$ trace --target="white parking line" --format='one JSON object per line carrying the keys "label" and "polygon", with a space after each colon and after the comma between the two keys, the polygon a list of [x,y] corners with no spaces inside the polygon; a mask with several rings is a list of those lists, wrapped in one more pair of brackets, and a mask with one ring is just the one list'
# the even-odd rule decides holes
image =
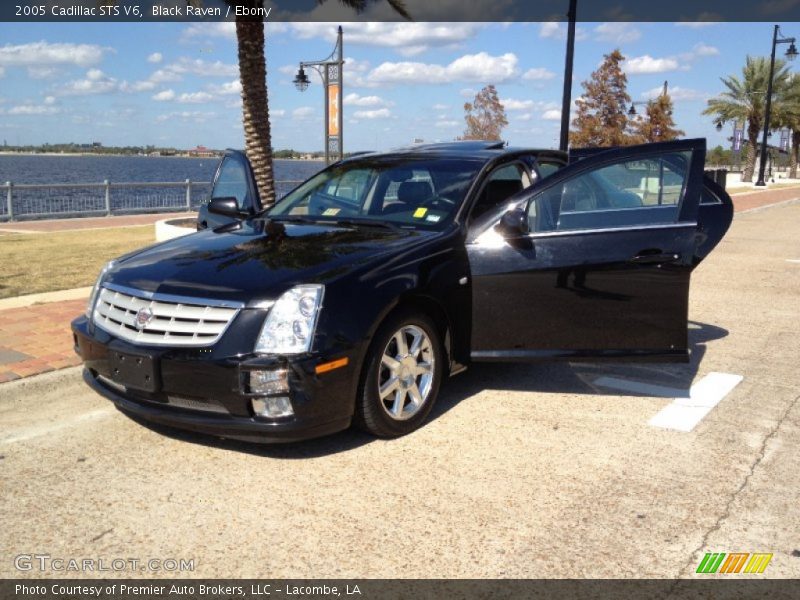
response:
{"label": "white parking line", "polygon": [[19,429],[5,437],[0,437],[0,443],[7,444],[23,441],[54,433],[55,432],[78,425],[84,422],[106,417],[115,413],[114,407],[107,407],[83,414],[70,419],[65,419],[55,423],[41,425]]}
{"label": "white parking line", "polygon": [[729,393],[742,381],[743,377],[739,375],[712,372],[701,379],[690,388],[689,398],[677,398],[653,417],[649,422],[651,426],[685,432],[689,432]]}
{"label": "white parking line", "polygon": [[689,432],[729,393],[734,389],[744,377],[738,375],[712,372],[699,380],[689,389],[674,388],[632,380],[604,376],[593,380],[594,384],[601,387],[625,391],[647,396],[674,398],[673,402],[664,408],[649,421],[651,426],[685,432]]}
{"label": "white parking line", "polygon": [[786,259],[786,262],[793,263],[800,263],[800,259]]}

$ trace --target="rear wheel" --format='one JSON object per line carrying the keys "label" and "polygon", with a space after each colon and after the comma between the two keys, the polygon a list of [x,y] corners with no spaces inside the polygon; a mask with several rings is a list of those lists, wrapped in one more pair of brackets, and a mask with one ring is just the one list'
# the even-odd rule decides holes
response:
{"label": "rear wheel", "polygon": [[422,424],[432,409],[438,394],[444,367],[444,358],[439,334],[435,325],[428,316],[418,313],[403,313],[387,321],[376,334],[367,356],[367,369],[359,395],[358,422],[362,428],[379,437],[397,437],[411,432]]}

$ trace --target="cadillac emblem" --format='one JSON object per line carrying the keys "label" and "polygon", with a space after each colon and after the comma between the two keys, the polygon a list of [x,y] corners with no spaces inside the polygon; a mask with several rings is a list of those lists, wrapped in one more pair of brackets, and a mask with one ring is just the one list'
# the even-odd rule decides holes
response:
{"label": "cadillac emblem", "polygon": [[148,307],[145,307],[138,310],[135,317],[135,326],[138,330],[142,330],[146,328],[149,323],[153,320],[154,315],[152,309]]}

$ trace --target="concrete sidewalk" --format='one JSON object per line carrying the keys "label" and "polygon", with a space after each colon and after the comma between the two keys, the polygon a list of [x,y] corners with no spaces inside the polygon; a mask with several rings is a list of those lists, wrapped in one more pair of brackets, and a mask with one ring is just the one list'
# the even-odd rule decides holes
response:
{"label": "concrete sidewalk", "polygon": [[[14,298],[0,301],[0,383],[79,364],[79,360],[73,351],[73,341],[69,326],[71,320],[84,311],[89,292],[86,288],[82,290],[71,290],[27,297]],[[155,221],[171,215],[139,215],[131,217],[111,217],[3,224],[0,228],[25,226],[32,232],[40,232],[84,228],[137,225]],[[736,212],[742,212],[785,203],[800,199],[800,187],[736,194],[733,198]],[[178,213],[184,217],[188,213]]]}
{"label": "concrete sidewalk", "polygon": [[4,233],[43,233],[59,231],[71,231],[134,226],[152,224],[163,219],[176,218],[189,218],[196,217],[197,212],[177,212],[175,213],[166,213],[133,215],[111,216],[80,218],[6,222],[0,224],[0,236]]}

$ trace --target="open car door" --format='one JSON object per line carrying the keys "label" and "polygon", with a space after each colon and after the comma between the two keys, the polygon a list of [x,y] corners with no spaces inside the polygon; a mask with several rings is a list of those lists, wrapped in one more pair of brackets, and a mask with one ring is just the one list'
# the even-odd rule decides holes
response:
{"label": "open car door", "polygon": [[705,139],[695,139],[620,148],[591,154],[544,179],[530,190],[513,197],[508,207],[516,210],[479,231],[470,232],[467,246],[472,278],[473,303],[472,354],[473,360],[531,360],[546,358],[631,358],[678,361],[687,359],[687,319],[689,283],[692,270],[723,237],[732,220],[732,204],[725,191],[703,177]]}

